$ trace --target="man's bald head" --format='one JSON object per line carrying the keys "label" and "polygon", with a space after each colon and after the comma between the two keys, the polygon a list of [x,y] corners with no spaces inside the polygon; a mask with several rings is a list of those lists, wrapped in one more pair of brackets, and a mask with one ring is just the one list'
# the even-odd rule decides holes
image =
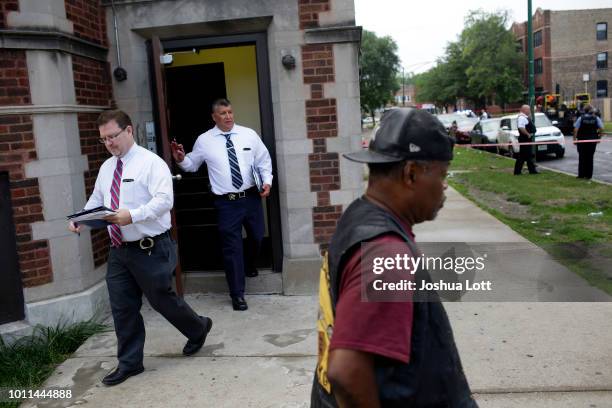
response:
{"label": "man's bald head", "polygon": [[520,112],[526,115],[529,115],[531,112],[530,106],[525,104],[526,105],[522,105],[520,109]]}

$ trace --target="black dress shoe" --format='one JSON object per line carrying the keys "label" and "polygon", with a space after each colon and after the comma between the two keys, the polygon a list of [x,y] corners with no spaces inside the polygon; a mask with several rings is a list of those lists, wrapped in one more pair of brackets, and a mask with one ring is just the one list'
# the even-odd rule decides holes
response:
{"label": "black dress shoe", "polygon": [[133,370],[122,370],[117,368],[110,373],[105,376],[102,380],[103,385],[111,386],[119,384],[123,382],[128,378],[132,376],[138,375],[144,371],[144,367]]}
{"label": "black dress shoe", "polygon": [[[188,340],[184,347],[183,352],[184,356],[189,356],[194,354],[200,350],[204,344],[208,333],[209,333],[212,327],[212,319],[207,317],[205,323],[205,327],[203,335],[198,339],[194,341]],[[200,317],[201,319],[205,319],[201,316]]]}
{"label": "black dress shoe", "polygon": [[251,268],[245,272],[245,275],[248,277],[257,277],[258,275],[259,274],[257,269],[255,268]]}
{"label": "black dress shoe", "polygon": [[248,309],[248,307],[247,303],[243,297],[232,297],[232,305],[234,310],[237,311],[244,311]]}

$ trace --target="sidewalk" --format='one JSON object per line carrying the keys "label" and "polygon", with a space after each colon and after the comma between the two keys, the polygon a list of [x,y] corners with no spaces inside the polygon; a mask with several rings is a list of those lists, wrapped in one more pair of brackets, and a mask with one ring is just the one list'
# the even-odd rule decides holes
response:
{"label": "sidewalk", "polygon": [[[228,297],[221,295],[191,295],[186,298],[196,311],[213,317],[214,325],[205,346],[196,356],[184,357],[180,354],[185,340],[171,325],[147,306],[143,307],[147,330],[145,353],[145,372],[117,386],[108,388],[100,384],[102,376],[116,364],[114,332],[103,333],[88,340],[76,353],[56,370],[45,386],[69,387],[76,397],[70,401],[51,401],[23,406],[58,407],[85,404],[89,407],[308,407],[313,372],[316,362],[316,296],[252,295],[247,298],[250,309],[246,312],[233,312]],[[612,407],[612,305],[610,297],[590,287],[562,266],[549,259],[547,254],[449,188],[447,202],[438,219],[415,228],[417,242],[457,242],[517,245],[540,258],[544,274],[536,275],[542,291],[550,290],[547,279],[561,279],[574,288],[578,287],[583,296],[608,302],[559,303],[535,302],[471,302],[446,304],[468,379],[481,407],[491,408],[524,407]],[[506,262],[507,274],[521,273],[522,265],[518,261]]]}

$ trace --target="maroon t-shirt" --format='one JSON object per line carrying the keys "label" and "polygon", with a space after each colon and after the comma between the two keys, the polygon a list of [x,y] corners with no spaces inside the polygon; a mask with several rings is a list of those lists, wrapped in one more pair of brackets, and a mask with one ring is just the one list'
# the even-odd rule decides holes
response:
{"label": "maroon t-shirt", "polygon": [[[348,349],[361,351],[378,355],[408,363],[410,359],[411,341],[413,314],[413,303],[409,301],[397,301],[391,302],[369,301],[364,300],[362,294],[362,275],[366,280],[373,276],[372,266],[365,262],[361,262],[362,256],[373,257],[395,257],[400,247],[409,257],[413,256],[408,246],[399,235],[391,233],[376,238],[370,242],[378,244],[369,246],[366,250],[372,252],[365,255],[363,247],[356,249],[344,267],[340,284],[338,300],[336,305],[335,322],[329,350],[338,349]],[[404,225],[406,231],[414,238],[408,225]],[[405,272],[394,276],[406,276]]]}

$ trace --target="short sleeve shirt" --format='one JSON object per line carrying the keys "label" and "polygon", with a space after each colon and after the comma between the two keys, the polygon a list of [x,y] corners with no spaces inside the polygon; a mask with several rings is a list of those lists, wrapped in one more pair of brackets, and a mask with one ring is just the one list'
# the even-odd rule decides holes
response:
{"label": "short sleeve shirt", "polygon": [[[371,274],[371,268],[361,262],[363,247],[355,250],[343,269],[338,299],[336,306],[335,324],[330,346],[330,350],[337,349],[350,349],[374,354],[407,363],[410,359],[411,342],[413,315],[413,303],[409,301],[395,302],[366,301],[362,299],[362,292],[361,283],[362,277]],[[376,253],[371,255],[387,257],[394,257],[397,253],[398,246],[402,247],[408,255],[412,256],[409,247],[402,238],[394,234],[387,234],[379,237],[372,241],[378,244],[373,249]]]}
{"label": "short sleeve shirt", "polygon": [[[575,121],[574,126],[575,129],[579,129],[581,125],[581,122],[582,116],[581,116]],[[597,121],[597,126],[599,129],[603,129],[604,127],[602,120],[598,117],[596,117]]]}
{"label": "short sleeve shirt", "polygon": [[517,123],[517,127],[520,128],[526,128],[527,125],[529,121],[528,120],[527,116],[523,114],[521,114],[518,116]]}

